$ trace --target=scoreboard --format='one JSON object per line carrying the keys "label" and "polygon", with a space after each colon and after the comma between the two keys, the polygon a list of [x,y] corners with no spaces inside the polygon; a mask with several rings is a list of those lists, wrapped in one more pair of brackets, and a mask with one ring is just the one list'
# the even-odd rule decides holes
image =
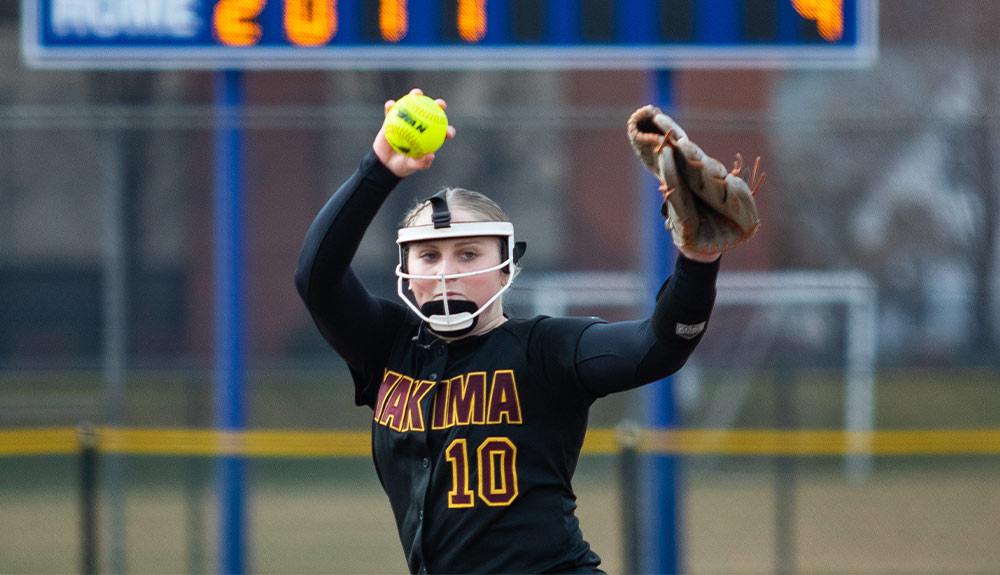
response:
{"label": "scoreboard", "polygon": [[877,0],[22,0],[22,51],[26,62],[35,67],[256,69],[261,68],[506,68],[612,68],[860,66],[870,62],[876,55]]}

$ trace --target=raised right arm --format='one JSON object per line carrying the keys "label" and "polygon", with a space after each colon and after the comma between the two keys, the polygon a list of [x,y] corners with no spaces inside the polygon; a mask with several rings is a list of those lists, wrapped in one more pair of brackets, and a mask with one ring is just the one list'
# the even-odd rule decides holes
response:
{"label": "raised right arm", "polygon": [[[299,259],[295,280],[297,289],[322,335],[355,372],[364,372],[366,354],[376,348],[390,320],[398,320],[405,312],[403,307],[375,297],[366,290],[349,266],[365,232],[385,200],[401,179],[415,172],[431,168],[435,154],[430,153],[419,158],[412,158],[393,149],[386,140],[384,123],[359,168],[337,191],[322,209],[308,230]],[[448,125],[445,140],[455,137],[455,127]],[[390,99],[384,103],[384,112],[388,113],[395,101]],[[435,99],[444,110],[447,105],[443,99]],[[409,94],[423,94],[420,89],[412,89]]]}
{"label": "raised right arm", "polygon": [[386,311],[379,299],[366,290],[350,266],[366,230],[385,200],[401,179],[382,163],[374,152],[369,152],[363,159],[359,168],[333,195],[315,218],[306,235],[295,275],[296,287],[321,334],[353,369],[363,369],[365,353],[376,339]]}

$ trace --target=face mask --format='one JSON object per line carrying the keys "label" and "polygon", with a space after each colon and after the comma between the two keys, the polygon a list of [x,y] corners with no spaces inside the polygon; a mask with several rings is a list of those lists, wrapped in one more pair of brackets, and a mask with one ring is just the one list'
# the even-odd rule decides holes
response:
{"label": "face mask", "polygon": [[467,300],[446,299],[429,301],[420,306],[419,313],[432,331],[451,337],[458,337],[470,333],[478,323],[480,309],[474,302]]}
{"label": "face mask", "polygon": [[[397,294],[408,307],[435,332],[452,337],[467,334],[475,327],[478,317],[512,285],[514,273],[508,273],[506,283],[481,307],[468,300],[440,300],[428,302],[419,307],[406,293],[405,281],[413,279],[433,279],[441,282],[441,293],[448,293],[447,281],[505,269],[510,272],[526,248],[523,242],[514,243],[513,226],[510,222],[463,222],[453,223],[444,196],[445,192],[441,192],[429,199],[433,209],[432,224],[402,228],[398,231],[397,242],[399,250],[399,262],[396,268],[397,284]],[[506,252],[506,258],[498,265],[472,272],[434,275],[417,275],[408,273],[406,266],[406,247],[409,243],[434,239],[446,239],[477,236],[500,237]]]}

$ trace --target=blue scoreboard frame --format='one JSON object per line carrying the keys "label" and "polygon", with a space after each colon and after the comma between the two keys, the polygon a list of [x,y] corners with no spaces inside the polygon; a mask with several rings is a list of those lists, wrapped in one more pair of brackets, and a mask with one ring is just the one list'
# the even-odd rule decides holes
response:
{"label": "blue scoreboard frame", "polygon": [[877,0],[22,0],[22,49],[25,62],[33,67],[124,69],[379,69],[424,68],[462,69],[599,68],[664,69],[692,67],[848,67],[868,65],[877,55]]}

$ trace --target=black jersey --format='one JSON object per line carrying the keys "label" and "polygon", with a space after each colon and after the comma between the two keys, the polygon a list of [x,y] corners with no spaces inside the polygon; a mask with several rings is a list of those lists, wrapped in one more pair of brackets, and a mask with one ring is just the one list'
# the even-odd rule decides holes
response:
{"label": "black jersey", "polygon": [[719,264],[698,264],[679,257],[675,272],[659,293],[653,316],[642,321],[609,323],[593,318],[555,318],[511,319],[486,334],[466,337],[449,343],[436,337],[401,303],[368,294],[349,266],[363,233],[398,180],[370,153],[357,171],[327,203],[308,232],[296,276],[297,287],[322,334],[346,361],[354,378],[356,403],[373,409],[373,460],[390,502],[411,573],[507,573],[598,572],[599,558],[584,540],[574,513],[576,505],[571,483],[586,430],[589,406],[599,397],[665,377],[681,366],[701,337],[714,301],[714,282]]}
{"label": "black jersey", "polygon": [[576,505],[570,483],[584,437],[591,395],[581,388],[572,368],[576,340],[591,320],[550,319],[512,320],[486,334],[446,343],[423,330],[412,314],[383,344],[389,360],[372,364],[356,381],[362,400],[374,410],[373,449],[377,470],[391,502],[411,571],[462,573],[539,573],[600,563],[582,537],[574,512]]}

